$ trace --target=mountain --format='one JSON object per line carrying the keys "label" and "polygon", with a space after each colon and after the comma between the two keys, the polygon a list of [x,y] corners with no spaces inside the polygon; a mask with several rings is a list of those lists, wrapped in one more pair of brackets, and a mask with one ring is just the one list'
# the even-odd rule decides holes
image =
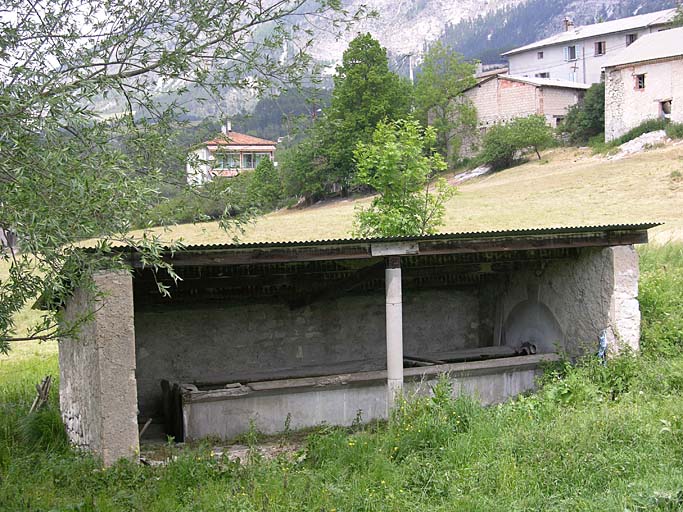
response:
{"label": "mountain", "polygon": [[354,26],[353,31],[338,39],[331,34],[323,32],[317,36],[313,54],[318,60],[332,62],[340,61],[344,50],[357,33],[369,32],[394,55],[421,54],[426,43],[436,40],[448,25],[474,18],[482,14],[486,14],[524,4],[526,0],[397,0],[374,0],[370,2],[363,0],[344,0],[344,8],[352,13],[364,3],[376,12],[376,16],[372,16]]}

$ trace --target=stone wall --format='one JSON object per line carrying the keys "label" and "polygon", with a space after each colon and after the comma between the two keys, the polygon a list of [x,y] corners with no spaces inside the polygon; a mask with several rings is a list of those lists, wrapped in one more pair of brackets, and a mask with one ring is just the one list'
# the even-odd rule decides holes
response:
{"label": "stone wall", "polygon": [[64,321],[66,326],[88,319],[78,329],[74,337],[61,339],[59,343],[60,389],[60,408],[70,441],[80,448],[89,450],[101,457],[106,466],[121,458],[135,458],[139,450],[137,416],[137,400],[135,376],[135,352],[132,283],[130,274],[126,272],[100,272],[92,276],[99,294],[82,289],[76,290],[65,306]]}
{"label": "stone wall", "polygon": [[490,285],[482,294],[498,298],[498,314],[502,322],[502,332],[494,335],[494,342],[515,346],[524,341],[540,343],[539,350],[545,352],[555,350],[554,343],[572,356],[597,349],[598,336],[603,329],[608,329],[608,340],[612,353],[617,352],[627,346],[634,350],[639,348],[640,318],[638,300],[638,263],[637,254],[632,246],[602,249],[584,249],[578,259],[550,263],[541,271],[525,271],[512,274],[503,282]]}
{"label": "stone wall", "polygon": [[[662,117],[661,101],[671,101],[672,110],[671,115],[671,122],[683,123],[683,67],[683,57],[674,60],[637,64],[617,69],[611,68],[606,72],[606,88],[605,137],[607,142],[617,139],[636,126],[649,119],[656,119]],[[636,75],[645,74],[645,89],[638,89],[635,86]]]}
{"label": "stone wall", "polygon": [[[148,310],[139,305],[136,312],[137,376],[140,411],[143,416],[158,414],[161,394],[160,381],[212,383],[241,382],[386,369],[385,299],[383,291],[372,294],[352,294],[336,300],[321,301],[300,309],[292,310],[282,304],[253,304],[241,306],[200,306],[189,309],[172,308]],[[403,319],[404,325],[404,355],[424,356],[437,352],[480,346],[479,304],[477,290],[470,288],[461,290],[404,291]]]}

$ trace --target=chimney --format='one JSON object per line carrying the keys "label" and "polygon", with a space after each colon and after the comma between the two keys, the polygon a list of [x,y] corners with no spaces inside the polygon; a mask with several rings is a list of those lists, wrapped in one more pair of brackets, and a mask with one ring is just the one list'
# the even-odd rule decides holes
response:
{"label": "chimney", "polygon": [[221,131],[223,135],[229,135],[229,134],[232,130],[231,126],[231,122],[230,120],[226,120],[225,124],[221,127]]}
{"label": "chimney", "polygon": [[565,17],[563,21],[564,29],[565,32],[567,32],[572,29],[574,28],[574,24],[572,20],[568,17]]}

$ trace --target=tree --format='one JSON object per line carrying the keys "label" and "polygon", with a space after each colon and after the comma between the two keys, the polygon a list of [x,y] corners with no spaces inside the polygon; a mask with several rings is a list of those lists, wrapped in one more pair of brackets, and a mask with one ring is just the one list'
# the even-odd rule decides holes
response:
{"label": "tree", "polygon": [[[118,262],[108,260],[112,242],[144,251],[144,261],[174,274],[161,258],[162,239],[149,233],[135,237],[128,234],[130,226],[140,221],[155,202],[161,183],[169,181],[159,164],[173,155],[182,160],[186,149],[169,145],[175,131],[183,128],[178,121],[183,93],[203,94],[206,100],[218,102],[227,88],[245,88],[264,92],[285,82],[298,83],[309,73],[312,63],[305,50],[313,43],[308,20],[343,29],[358,16],[344,14],[337,0],[312,3],[301,0],[275,0],[268,2],[197,0],[131,0],[127,1],[7,0],[3,3],[0,31],[0,227],[17,233],[22,253],[2,249],[1,257],[10,267],[9,276],[0,282],[0,353],[8,350],[8,341],[15,337],[13,315],[41,292],[47,302],[61,302],[74,286],[86,284],[89,270]],[[49,339],[63,334],[47,318],[24,337]],[[295,37],[301,49],[291,60],[279,59],[284,41]],[[78,250],[76,242],[98,236],[97,249],[89,254]],[[224,224],[234,226],[237,220],[224,216]]]}
{"label": "tree", "polygon": [[560,132],[568,134],[571,143],[584,144],[591,138],[603,133],[605,129],[605,83],[598,84],[594,84],[588,89],[582,102],[570,107],[566,116],[559,128]]}
{"label": "tree", "polygon": [[407,116],[411,105],[411,86],[389,70],[386,50],[369,34],[362,34],[353,39],[344,53],[342,65],[338,66],[334,78],[334,90],[330,106],[324,113],[325,117],[319,128],[322,132],[323,143],[328,159],[328,172],[344,191],[348,190],[353,182],[356,171],[353,153],[358,142],[368,142],[379,122],[384,119],[394,120]]}
{"label": "tree", "polygon": [[476,84],[474,65],[464,61],[462,56],[438,41],[428,49],[415,87],[415,104],[417,117],[422,123],[434,126],[437,134],[437,150],[448,159],[458,155],[461,138],[464,132],[473,130],[476,124],[476,112],[470,103],[462,100],[461,96],[464,91]]}
{"label": "tree", "polygon": [[482,144],[482,149],[477,159],[484,164],[489,165],[494,169],[504,169],[510,167],[514,164],[516,152],[518,148],[510,126],[505,124],[498,124],[489,128],[484,137]]}
{"label": "tree", "polygon": [[545,117],[540,115],[533,115],[531,116],[515,119],[511,124],[512,133],[515,140],[516,147],[520,150],[531,148],[536,154],[539,160],[541,159],[540,151],[545,149],[555,144],[555,138],[552,130],[547,123]]}
{"label": "tree", "polygon": [[677,8],[676,13],[672,21],[672,28],[674,28],[683,27],[683,5],[679,5]]}
{"label": "tree", "polygon": [[484,163],[490,165],[495,169],[504,169],[513,165],[517,157],[529,149],[533,149],[540,160],[540,151],[554,144],[555,140],[552,129],[548,126],[544,117],[539,115],[533,115],[522,118],[518,118],[507,124],[495,125],[488,130],[484,138],[479,160]]}
{"label": "tree", "polygon": [[270,158],[264,158],[258,164],[249,182],[249,193],[250,197],[259,208],[269,210],[275,208],[283,198],[283,189],[279,173]]}
{"label": "tree", "polygon": [[441,178],[434,183],[435,193],[430,190],[430,181],[436,173],[445,171],[446,165],[441,155],[433,150],[437,134],[432,126],[423,130],[418,120],[383,121],[379,123],[369,143],[359,142],[353,155],[358,169],[357,182],[370,186],[378,192],[369,208],[356,211],[355,234],[361,236],[415,236],[434,233],[443,222],[444,204],[455,191]]}

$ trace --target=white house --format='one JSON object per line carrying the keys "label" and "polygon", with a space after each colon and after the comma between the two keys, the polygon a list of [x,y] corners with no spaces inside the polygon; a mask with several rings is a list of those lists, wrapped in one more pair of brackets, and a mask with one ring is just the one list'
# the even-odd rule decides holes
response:
{"label": "white house", "polygon": [[214,139],[201,143],[190,152],[186,168],[188,184],[195,185],[211,181],[215,176],[233,177],[244,171],[255,169],[260,161],[266,158],[273,160],[276,147],[276,142],[232,131],[229,121],[222,129],[222,133]]}
{"label": "white house", "polygon": [[605,68],[606,97],[605,106],[605,137],[608,142],[619,137],[648,119],[665,118],[677,123],[683,123],[683,28],[676,28],[646,36],[610,59]]}
{"label": "white house", "polygon": [[509,61],[509,75],[557,79],[588,84],[600,83],[603,67],[609,58],[648,34],[667,29],[676,13],[675,8],[648,14],[640,15],[602,23],[575,27],[570,20],[566,19],[564,25],[564,31],[547,38],[502,54]]}

